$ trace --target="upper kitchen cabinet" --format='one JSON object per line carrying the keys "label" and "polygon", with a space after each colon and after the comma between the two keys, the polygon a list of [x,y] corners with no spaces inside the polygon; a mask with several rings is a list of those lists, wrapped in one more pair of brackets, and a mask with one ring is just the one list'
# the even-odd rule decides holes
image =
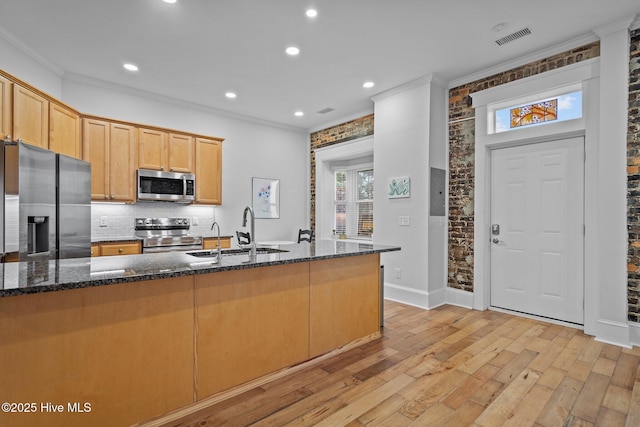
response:
{"label": "upper kitchen cabinet", "polygon": [[195,144],[196,148],[195,152],[196,160],[196,203],[218,205],[222,203],[222,140],[218,140],[201,138],[195,138]]}
{"label": "upper kitchen cabinet", "polygon": [[167,147],[168,155],[167,154],[169,171],[178,172],[192,173],[194,170],[194,138],[189,135],[170,133],[169,135]]}
{"label": "upper kitchen cabinet", "polygon": [[38,146],[45,149],[49,148],[48,140],[49,134],[49,101],[45,98],[34,92],[19,85],[14,82],[13,87],[13,139],[20,139],[24,142],[33,145]]}
{"label": "upper kitchen cabinet", "polygon": [[186,172],[191,173],[194,169],[194,139],[191,135],[172,133],[168,133],[158,130],[143,128],[138,128],[138,167],[142,169],[177,172]]}
{"label": "upper kitchen cabinet", "polygon": [[3,138],[12,139],[12,82],[4,77],[0,76],[0,137]]}
{"label": "upper kitchen cabinet", "polygon": [[166,148],[167,134],[161,131],[142,128],[138,128],[138,168],[165,171],[166,161]]}
{"label": "upper kitchen cabinet", "polygon": [[136,128],[130,125],[90,118],[84,118],[83,125],[84,159],[91,162],[92,168],[91,199],[98,201],[114,201],[134,203],[136,198],[135,189],[136,165]]}
{"label": "upper kitchen cabinet", "polygon": [[58,153],[77,158],[81,158],[81,120],[79,114],[70,109],[52,102],[51,101],[49,112],[49,149]]}

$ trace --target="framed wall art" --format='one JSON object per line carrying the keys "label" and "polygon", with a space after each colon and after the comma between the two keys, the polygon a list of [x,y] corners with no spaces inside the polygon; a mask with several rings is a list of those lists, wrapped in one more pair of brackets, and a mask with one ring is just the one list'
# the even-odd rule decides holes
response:
{"label": "framed wall art", "polygon": [[401,177],[394,177],[388,179],[388,188],[387,190],[388,198],[406,198],[410,197],[410,176],[403,176]]}
{"label": "framed wall art", "polygon": [[255,218],[279,218],[280,214],[279,191],[279,179],[258,178],[254,177],[252,179],[252,207],[254,212]]}

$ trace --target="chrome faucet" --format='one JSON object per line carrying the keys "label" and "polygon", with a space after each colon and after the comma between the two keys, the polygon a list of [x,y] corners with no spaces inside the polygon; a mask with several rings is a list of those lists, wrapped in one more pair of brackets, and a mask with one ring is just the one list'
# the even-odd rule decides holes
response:
{"label": "chrome faucet", "polygon": [[215,253],[215,262],[220,262],[221,256],[220,232],[220,228],[218,222],[214,221],[211,227],[211,231],[213,231],[215,226],[217,229],[217,245],[214,253],[214,248],[211,248],[210,252],[213,256]]}
{"label": "chrome faucet", "polygon": [[249,256],[251,260],[255,260],[256,256],[256,249],[255,226],[255,218],[254,213],[251,207],[247,206],[244,210],[243,215],[243,221],[242,226],[246,228],[247,218],[247,212],[249,212],[251,216],[251,224],[250,237],[251,239]]}

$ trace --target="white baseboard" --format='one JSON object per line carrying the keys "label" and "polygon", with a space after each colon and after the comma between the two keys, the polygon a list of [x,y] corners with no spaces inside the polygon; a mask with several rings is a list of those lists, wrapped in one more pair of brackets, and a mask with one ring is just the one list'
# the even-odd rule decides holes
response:
{"label": "white baseboard", "polygon": [[601,342],[627,348],[631,348],[631,344],[630,340],[632,331],[630,324],[626,323],[616,322],[604,320],[598,320],[596,328],[595,340]]}
{"label": "white baseboard", "polygon": [[470,309],[473,309],[473,292],[464,291],[455,288],[447,287],[446,290],[446,303],[452,305],[458,306]]}
{"label": "white baseboard", "polygon": [[384,287],[384,298],[393,301],[421,308],[429,310],[442,305],[446,303],[446,296],[445,289],[438,290],[434,292],[430,292],[389,283],[385,282]]}
{"label": "white baseboard", "polygon": [[629,330],[630,344],[633,346],[640,346],[640,323],[630,322],[629,325]]}

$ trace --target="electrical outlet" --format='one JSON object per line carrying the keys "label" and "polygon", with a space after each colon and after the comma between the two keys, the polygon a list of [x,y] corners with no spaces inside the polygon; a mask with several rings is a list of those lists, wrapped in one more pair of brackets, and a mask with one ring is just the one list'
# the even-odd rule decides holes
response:
{"label": "electrical outlet", "polygon": [[396,278],[400,279],[401,277],[401,268],[395,268],[395,278]]}
{"label": "electrical outlet", "polygon": [[410,226],[410,216],[400,216],[399,219],[399,225],[402,226]]}
{"label": "electrical outlet", "polygon": [[107,227],[107,216],[100,216],[100,227]]}
{"label": "electrical outlet", "polygon": [[191,223],[193,226],[197,226],[198,224],[198,217],[192,217],[192,219]]}

